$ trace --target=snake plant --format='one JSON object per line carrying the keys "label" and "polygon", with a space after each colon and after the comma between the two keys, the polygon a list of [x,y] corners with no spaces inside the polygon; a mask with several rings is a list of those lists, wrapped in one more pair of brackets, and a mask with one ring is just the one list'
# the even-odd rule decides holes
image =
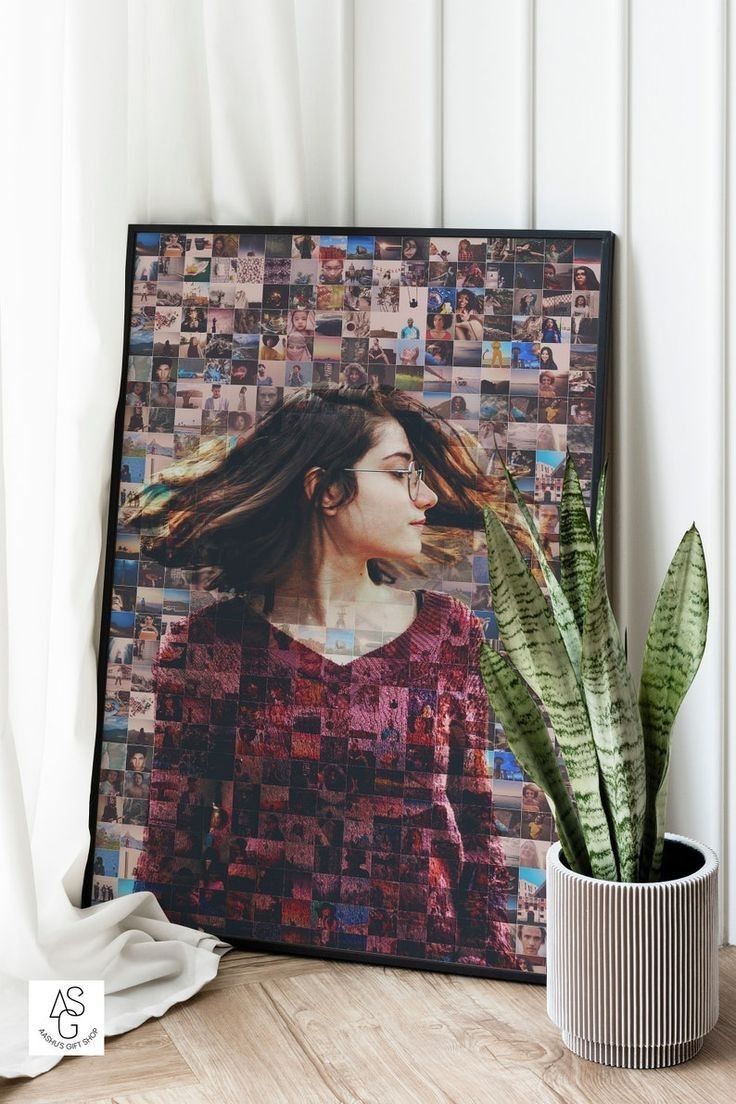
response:
{"label": "snake plant", "polygon": [[[484,511],[490,582],[503,653],[486,644],[481,648],[481,671],[492,708],[504,728],[510,747],[526,774],[546,792],[564,854],[571,869],[588,876],[614,881],[655,881],[661,872],[671,730],[679,707],[697,671],[705,648],[708,614],[707,574],[702,543],[694,524],[682,537],[659,594],[648,632],[638,694],[606,589],[604,521],[606,467],[599,482],[593,532],[574,462],[568,454],[560,510],[560,579],[549,563],[532,514],[507,467],[503,469],[528,530],[546,587],[542,588],[509,533],[491,508]],[[567,785],[551,744],[543,709],[554,731],[567,773]]]}

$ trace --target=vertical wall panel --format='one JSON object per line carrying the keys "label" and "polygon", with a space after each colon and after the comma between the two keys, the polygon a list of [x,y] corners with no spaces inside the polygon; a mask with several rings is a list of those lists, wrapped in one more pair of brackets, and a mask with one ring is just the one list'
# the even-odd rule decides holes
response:
{"label": "vertical wall panel", "polygon": [[443,120],[441,102],[442,76],[441,0],[355,0],[355,60],[354,83],[355,127],[355,220],[358,225],[380,225],[437,226],[441,218],[441,187],[439,153],[442,147]]}
{"label": "vertical wall panel", "polygon": [[725,639],[722,691],[725,716],[724,737],[726,817],[724,825],[724,908],[727,922],[726,937],[729,943],[736,943],[736,343],[732,330],[736,316],[736,282],[734,278],[736,251],[736,152],[733,135],[736,118],[736,81],[734,73],[734,59],[736,55],[736,20],[727,0],[723,0],[722,7],[725,29],[722,62],[723,106],[722,116],[723,206],[726,233],[724,237],[722,314],[723,368],[725,464],[724,499],[725,528],[724,561],[726,574]]}
{"label": "vertical wall panel", "polygon": [[444,63],[443,102],[444,134],[443,175],[443,225],[462,227],[525,228],[532,225],[534,181],[532,153],[533,133],[530,127],[535,80],[532,0],[488,0],[472,9],[462,0],[445,0],[442,31]]}
{"label": "vertical wall panel", "polygon": [[301,102],[306,200],[304,218],[307,223],[341,225],[354,224],[354,112],[353,93],[355,58],[354,0],[292,0],[295,15],[296,47]]}
{"label": "vertical wall panel", "polygon": [[[3,307],[0,335],[0,386],[3,392],[0,431],[5,483],[4,533],[20,534],[17,540],[7,540],[7,628],[9,636],[7,687],[8,728],[17,738],[16,747],[28,815],[33,820],[43,754],[43,733],[47,702],[45,685],[49,654],[47,611],[51,600],[49,562],[55,489],[53,473],[58,416],[54,400],[58,367],[59,302],[52,289],[29,320],[29,289],[39,285],[39,257],[43,257],[48,287],[55,290],[63,259],[59,236],[48,228],[59,223],[63,182],[60,168],[63,110],[57,91],[64,73],[65,6],[35,1],[4,12],[4,58],[0,73],[0,88],[5,105],[22,99],[18,110],[3,112],[2,144],[5,170],[0,178],[4,248],[15,260],[0,271],[0,295]],[[24,42],[34,41],[36,70],[31,81],[25,67]],[[43,471],[47,478],[33,480],[34,471]],[[12,580],[32,581],[32,585],[13,585]],[[30,429],[28,405],[35,405]],[[28,391],[45,397],[36,403]]]}
{"label": "vertical wall panel", "polygon": [[544,228],[609,229],[619,233],[623,222],[622,158],[625,58],[624,28],[626,7],[623,0],[601,0],[593,5],[585,0],[548,0],[536,4],[535,45],[536,72],[534,106],[535,225]]}
{"label": "vertical wall panel", "polygon": [[708,647],[699,673],[674,728],[668,824],[672,830],[698,837],[720,852],[723,808],[721,797],[722,744],[723,514],[720,479],[724,460],[722,422],[723,385],[721,276],[724,233],[722,180],[721,11],[720,0],[706,0],[696,9],[685,0],[631,5],[630,225],[628,344],[618,362],[626,384],[617,412],[615,439],[621,492],[617,554],[628,582],[620,610],[628,629],[633,670],[638,670],[650,613],[671,555],[685,530],[695,519],[704,541],[710,578],[711,612]]}

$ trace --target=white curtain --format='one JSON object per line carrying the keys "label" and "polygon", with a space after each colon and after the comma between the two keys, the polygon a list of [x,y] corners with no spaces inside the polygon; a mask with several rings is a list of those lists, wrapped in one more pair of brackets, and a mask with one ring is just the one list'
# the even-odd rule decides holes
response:
{"label": "white curtain", "polygon": [[487,0],[475,6],[455,0],[29,0],[4,9],[0,111],[3,169],[0,175],[0,907],[0,1074],[39,1073],[54,1061],[26,1057],[25,982],[32,976],[105,976],[109,1033],[125,1031],[192,993],[215,974],[221,946],[166,924],[150,897],[136,895],[82,912],[77,908],[88,845],[87,814],[96,707],[96,649],[114,417],[121,367],[126,225],[135,222],[444,226],[470,228],[612,229],[618,234],[616,348],[611,383],[612,524],[615,603],[636,666],[658,587],[679,537],[694,517],[703,535],[710,569],[712,620],[706,659],[676,727],[669,827],[713,845],[731,876],[724,885],[724,931],[736,932],[736,863],[728,845],[736,799],[736,757],[726,751],[733,722],[729,679],[736,608],[730,583],[736,538],[728,487],[736,488],[733,352],[724,323],[734,305],[728,258],[734,235],[732,142],[726,109],[733,41],[726,0],[654,0],[643,6],[624,0]]}

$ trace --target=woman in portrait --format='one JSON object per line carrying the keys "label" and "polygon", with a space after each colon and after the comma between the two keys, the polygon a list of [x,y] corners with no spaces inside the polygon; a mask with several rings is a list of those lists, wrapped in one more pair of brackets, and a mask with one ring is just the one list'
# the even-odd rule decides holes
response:
{"label": "woman in portrait", "polygon": [[472,341],[482,340],[483,334],[483,316],[477,298],[471,291],[461,290],[458,294],[455,327],[455,335],[457,339]]}
{"label": "woman in portrait", "polygon": [[289,372],[286,382],[286,386],[291,387],[300,387],[304,386],[305,382],[304,376],[300,364],[296,363],[286,367],[288,367]]}
{"label": "woman in portrait", "polygon": [[544,317],[542,325],[542,329],[541,340],[550,344],[557,343],[561,343],[561,333],[558,324],[554,318],[548,317]]}
{"label": "woman in portrait", "polygon": [[582,293],[575,296],[572,312],[572,318],[590,318],[591,314],[588,297]]}
{"label": "woman in portrait", "polygon": [[399,360],[400,365],[407,367],[413,367],[417,365],[419,360],[420,350],[418,346],[407,346],[402,349]]}
{"label": "woman in portrait", "polygon": [[315,316],[313,310],[299,309],[295,309],[289,313],[287,330],[288,334],[301,334],[307,336],[314,334],[315,326]]}
{"label": "woman in portrait", "polygon": [[294,331],[287,336],[286,345],[285,360],[292,362],[296,362],[307,361],[311,359],[311,352],[308,338],[302,333]]}
{"label": "woman in portrait", "polygon": [[374,364],[380,362],[386,364],[390,363],[387,353],[381,347],[377,337],[373,337],[369,346],[368,353],[368,358],[369,364]]}
{"label": "woman in portrait", "polygon": [[598,278],[591,268],[585,265],[579,265],[574,268],[573,276],[574,292],[599,290],[600,286]]}
{"label": "woman in portrait", "polygon": [[[431,960],[513,968],[517,965],[505,913],[507,873],[493,818],[488,704],[478,665],[484,629],[465,604],[447,593],[396,586],[400,575],[413,572],[428,549],[445,547],[449,533],[478,531],[491,486],[477,468],[470,440],[406,392],[343,387],[298,391],[279,400],[236,451],[173,466],[144,490],[138,507],[126,514],[126,523],[140,527],[145,556],[171,566],[186,565],[221,596],[173,628],[153,665],[157,698],[175,697],[201,724],[200,738],[207,747],[217,735],[232,748],[232,763],[217,784],[229,794],[230,828],[256,861],[275,864],[311,883],[311,918],[295,932],[281,925],[282,906],[292,914],[291,890],[282,878],[267,925],[254,918],[238,921],[233,934],[321,945],[325,933],[316,918],[329,911],[342,923],[338,874],[365,879],[367,888],[397,884],[411,827],[412,894],[406,893],[407,937],[379,935],[371,908],[352,909],[350,948]],[[329,609],[352,609],[355,632],[372,632],[380,610],[381,635],[367,651],[328,654],[318,627],[329,625]],[[279,822],[283,836],[298,816],[312,845],[263,838],[267,825]],[[162,856],[149,847],[141,887],[156,882]],[[200,913],[171,918],[220,927],[200,894]],[[235,867],[223,879],[228,892],[239,888]],[[296,621],[305,626],[308,644],[292,633]],[[370,841],[354,854],[346,839]],[[185,793],[188,779],[178,774],[173,782]],[[246,774],[262,781],[258,786],[237,780]],[[150,786],[158,784],[155,757]],[[275,704],[266,687],[280,690]]]}
{"label": "woman in portrait", "polygon": [[144,431],[143,403],[139,401],[134,404],[133,410],[130,416],[127,427],[129,431]]}
{"label": "woman in portrait", "polygon": [[423,259],[423,251],[417,239],[413,237],[408,237],[403,239],[402,254],[402,259],[406,261],[414,261]]}
{"label": "woman in portrait", "polygon": [[554,371],[558,370],[558,366],[554,359],[553,351],[548,346],[543,346],[540,351],[540,369],[547,371]]}
{"label": "woman in portrait", "polygon": [[545,370],[540,372],[539,377],[539,395],[540,399],[545,398],[554,399],[557,397],[556,382],[556,376],[552,373]]}
{"label": "woman in portrait", "polygon": [[352,362],[344,366],[342,370],[342,382],[350,388],[354,388],[366,386],[368,382],[368,375],[364,368],[358,363]]}
{"label": "woman in portrait", "polygon": [[428,340],[449,340],[452,338],[450,317],[438,312],[430,316],[431,325],[428,327],[426,335]]}
{"label": "woman in portrait", "polygon": [[462,238],[458,243],[458,256],[457,258],[459,262],[472,262],[474,259],[471,243],[467,238]]}

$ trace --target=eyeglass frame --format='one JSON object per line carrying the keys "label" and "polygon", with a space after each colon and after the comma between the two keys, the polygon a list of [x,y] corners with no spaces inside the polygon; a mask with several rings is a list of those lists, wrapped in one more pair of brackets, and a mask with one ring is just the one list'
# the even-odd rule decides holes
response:
{"label": "eyeglass frame", "polygon": [[[380,473],[393,474],[404,474],[408,476],[407,487],[410,501],[416,502],[418,498],[420,485],[424,480],[424,468],[416,466],[412,459],[408,468],[398,469],[373,469],[355,468],[351,467],[343,469],[344,471],[355,472]],[[411,487],[411,476],[417,476],[416,488],[414,496],[412,496]]]}

